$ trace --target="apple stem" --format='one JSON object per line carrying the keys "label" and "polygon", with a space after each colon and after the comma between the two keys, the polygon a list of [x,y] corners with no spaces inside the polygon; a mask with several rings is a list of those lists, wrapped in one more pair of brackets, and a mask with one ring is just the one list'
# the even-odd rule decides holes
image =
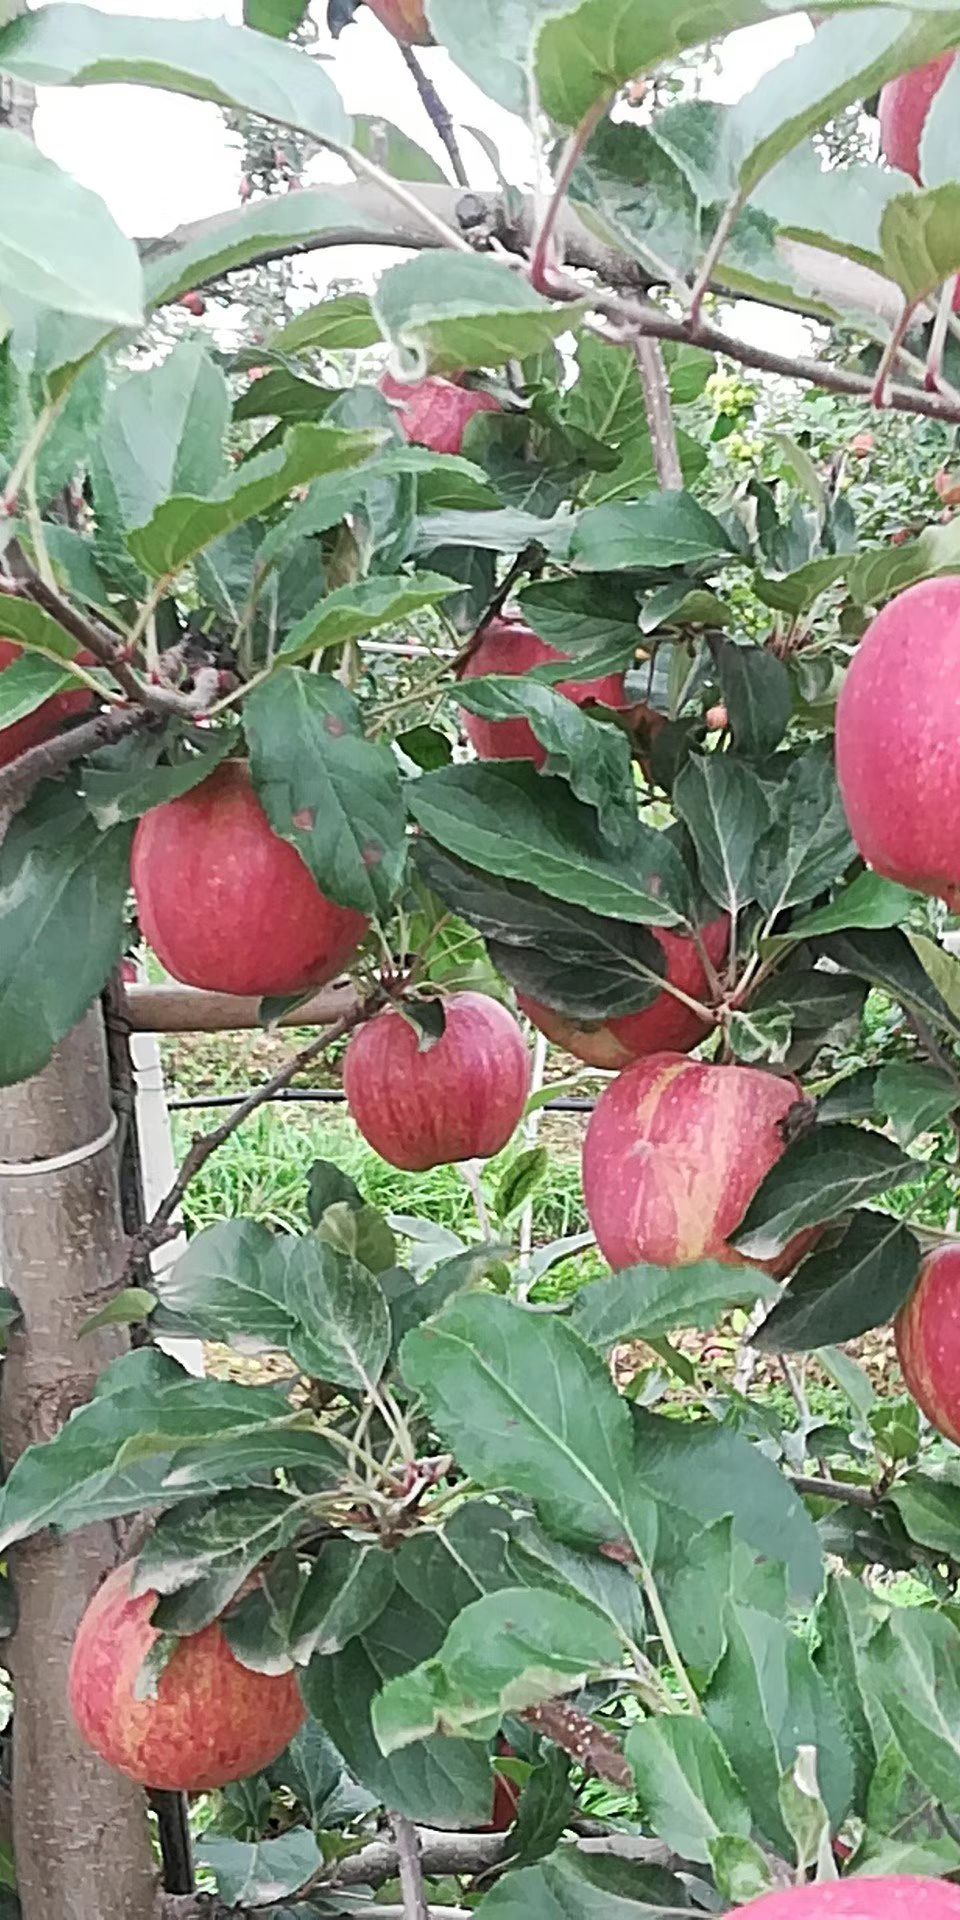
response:
{"label": "apple stem", "polygon": [[482,1163],[475,1160],[460,1162],[460,1173],[472,1196],[483,1240],[489,1242],[494,1239],[493,1226],[482,1187],[480,1174]]}

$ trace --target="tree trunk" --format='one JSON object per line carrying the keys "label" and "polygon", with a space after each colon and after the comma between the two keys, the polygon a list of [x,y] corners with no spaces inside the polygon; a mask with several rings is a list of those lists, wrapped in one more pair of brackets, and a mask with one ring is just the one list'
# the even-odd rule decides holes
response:
{"label": "tree trunk", "polygon": [[[114,1914],[126,1920],[153,1920],[158,1900],[143,1794],[82,1744],[66,1703],[67,1668],[75,1629],[88,1599],[119,1556],[110,1526],[100,1523],[61,1539],[44,1533],[13,1548],[10,1558],[18,1608],[18,1628],[9,1646],[15,1698],[13,1737],[14,1843],[23,1920],[96,1920]],[[21,1305],[22,1319],[12,1331],[0,1392],[0,1446],[7,1469],[27,1445],[50,1439],[74,1410],[89,1399],[101,1370],[128,1344],[122,1330],[107,1328],[80,1339],[78,1335],[118,1258],[122,1239],[114,1144],[63,1170],[0,1175],[0,1272]],[[106,1134],[112,1118],[102,1016],[98,1006],[63,1043],[41,1075],[0,1092],[0,1162],[22,1164],[62,1156]]]}

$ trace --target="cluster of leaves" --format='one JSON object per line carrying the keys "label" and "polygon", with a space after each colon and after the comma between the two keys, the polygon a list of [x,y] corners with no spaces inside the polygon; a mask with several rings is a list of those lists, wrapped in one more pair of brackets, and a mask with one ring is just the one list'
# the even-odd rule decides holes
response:
{"label": "cluster of leaves", "polygon": [[[635,353],[595,328],[588,299],[546,298],[501,259],[450,246],[387,269],[373,294],[323,301],[231,364],[190,338],[156,365],[124,372],[115,352],[148,311],[261,256],[339,232],[384,238],[353,189],[318,188],[252,203],[188,244],[135,253],[99,206],[9,132],[0,136],[0,298],[10,323],[0,361],[3,550],[48,591],[5,596],[2,629],[25,650],[0,676],[0,728],[84,678],[82,630],[115,637],[150,686],[186,684],[198,658],[230,676],[200,727],[186,714],[88,756],[22,806],[0,848],[0,1083],[35,1073],[101,989],[124,949],[134,821],[243,750],[268,818],[330,898],[375,923],[357,977],[416,958],[422,985],[455,985],[461,951],[516,990],[581,1024],[648,1009],[664,990],[663,929],[691,935],[725,913],[730,947],[711,994],[713,1058],[792,1072],[819,1098],[813,1126],[787,1148],[734,1234],[744,1260],[772,1260],[807,1226],[827,1229],[785,1291],[747,1265],[639,1266],[599,1279],[559,1313],[520,1303],[557,1248],[518,1269],[508,1240],[451,1250],[383,1219],[335,1168],[316,1169],[302,1235],[231,1220],[197,1236],[176,1268],[107,1311],[171,1332],[282,1351],[307,1383],[299,1392],[192,1380],[150,1346],[120,1359],[52,1443],[25,1451],[0,1492],[0,1546],[146,1510],[156,1517],[135,1576],[171,1639],[221,1618],[237,1658],[268,1674],[296,1668],[314,1720],[273,1774],[230,1798],[205,1853],[228,1900],[290,1902],[324,1865],[326,1836],[382,1806],[432,1826],[478,1826],[489,1820],[497,1740],[509,1736],[523,1788],[510,1863],[484,1905],[673,1912],[750,1899],[788,1867],[812,1870],[842,1829],[861,1868],[957,1871],[959,1492],[954,1455],[929,1446],[909,1405],[873,1405],[839,1345],[890,1319],[916,1279],[919,1238],[883,1200],[917,1178],[916,1142],[957,1109],[958,964],[941,946],[936,908],[865,871],[849,836],[828,741],[839,675],[868,613],[909,583],[957,568],[960,534],[940,524],[897,546],[864,546],[837,476],[795,440],[778,442],[778,470],[719,492],[694,427],[714,358],[684,341],[664,350],[685,488],[663,492]],[[703,99],[660,102],[649,126],[606,117],[580,154],[570,192],[587,226],[637,271],[686,296],[712,244],[717,285],[838,318],[844,311],[804,292],[795,242],[885,273],[914,302],[960,267],[951,173],[928,192],[858,163],[823,176],[812,136],[847,103],[960,40],[958,9],[860,7],[837,0],[813,45],[729,112]],[[148,22],[52,5],[0,28],[0,71],[75,86],[107,77],[166,85],[287,126],[371,172],[364,130],[351,127],[327,70],[289,44],[214,23]],[[620,85],[727,27],[778,17],[780,0],[711,1],[544,0],[507,11],[495,0],[429,0],[435,35],[500,105],[526,111],[531,80],[558,134],[581,126]],[[763,1348],[817,1352],[852,1400],[849,1421],[789,1432],[735,1391],[705,1379],[689,1420],[617,1392],[608,1358],[619,1342],[645,1340],[674,1377],[686,1366],[670,1337],[761,1299]],[[460,457],[407,445],[391,405],[344,360],[382,342],[398,370],[475,377],[501,404],[471,423]],[[668,1866],[591,1859],[566,1837],[582,1781],[563,1748],[598,1753]],[[524,620],[566,663],[455,684],[449,657],[508,583]],[[866,1074],[831,1068],[871,986],[935,1043]],[[530,724],[546,762],[476,764],[454,754],[458,709]],[[906,1612],[855,1579],[873,1566],[922,1568],[931,1605]],[[577,680],[626,673],[630,713],[580,708],[556,691],[574,661]],[[408,683],[364,642],[399,629],[435,655]],[[529,1158],[501,1199],[505,1232],[537,1173]],[[297,1810],[286,1831],[257,1844],[279,1794]],[[952,88],[927,137],[932,161],[948,141]],[[92,682],[110,705],[124,694],[104,665]],[[398,139],[397,177],[423,163]]]}

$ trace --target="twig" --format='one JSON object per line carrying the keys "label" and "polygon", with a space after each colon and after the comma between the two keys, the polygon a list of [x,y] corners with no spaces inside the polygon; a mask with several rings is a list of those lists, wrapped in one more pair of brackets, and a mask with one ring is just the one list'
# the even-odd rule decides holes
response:
{"label": "twig", "polygon": [[671,402],[669,380],[660,341],[642,336],[634,342],[634,351],[643,390],[657,476],[661,490],[682,491],[683,475]]}
{"label": "twig", "polygon": [[455,178],[459,185],[466,188],[469,183],[457,140],[452,118],[431,80],[426,74],[411,47],[401,43],[400,50],[403,59],[415,82],[422,104],[448,155]]}
{"label": "twig", "polygon": [[561,158],[551,195],[533,245],[529,278],[536,291],[549,295],[551,291],[550,267],[554,236],[577,165],[596,128],[605,117],[616,94],[611,90],[594,103],[569,137]]}
{"label": "twig", "polygon": [[215,1128],[195,1139],[171,1187],[143,1229],[129,1240],[122,1270],[116,1282],[117,1288],[125,1285],[130,1274],[153,1251],[175,1234],[170,1224],[191,1182],[211,1157],[250,1115],[288,1085],[331,1046],[373,1015],[380,1004],[380,994],[375,994],[360,1003],[284,1064],[270,1079],[254,1090]]}
{"label": "twig", "polygon": [[891,404],[889,398],[890,384],[900,349],[909,329],[917,304],[905,299],[902,312],[892,331],[885,347],[872,384],[871,393],[872,405],[883,410]]}
{"label": "twig", "polygon": [[144,681],[127,660],[124,641],[99,622],[80,613],[56,588],[49,586],[29,563],[18,586],[103,666],[110,671],[117,683],[134,703],[162,717],[177,715],[186,717],[205,712],[219,688],[219,674],[212,670],[213,678],[202,670],[196,675],[193,692],[182,693]]}
{"label": "twig", "polygon": [[742,209],[743,202],[739,195],[727,205],[719,222],[697,276],[691,295],[689,311],[689,324],[694,335],[700,337],[702,302],[708,290],[715,269]]}
{"label": "twig", "polygon": [[802,1494],[844,1502],[871,1512],[878,1507],[883,1497],[871,1488],[824,1478],[814,1478],[796,1475],[788,1475],[790,1482],[796,1491]]}
{"label": "twig", "polygon": [[429,1920],[424,1883],[424,1870],[416,1828],[408,1818],[392,1813],[390,1817],[396,1842],[399,1879],[403,1902],[404,1920]]}
{"label": "twig", "polygon": [[941,291],[926,360],[925,377],[929,389],[944,391],[943,368],[944,350],[953,309],[953,303],[960,281],[952,276],[945,284]]}
{"label": "twig", "polygon": [[635,1790],[632,1772],[616,1739],[586,1715],[565,1701],[552,1701],[528,1709],[520,1716],[570,1754],[584,1770],[627,1792]]}
{"label": "twig", "polygon": [[157,728],[161,723],[156,716],[143,708],[133,709],[121,708],[108,711],[26,751],[0,772],[0,809],[14,813],[23,808],[39,781],[58,775],[80,758],[135,733]]}

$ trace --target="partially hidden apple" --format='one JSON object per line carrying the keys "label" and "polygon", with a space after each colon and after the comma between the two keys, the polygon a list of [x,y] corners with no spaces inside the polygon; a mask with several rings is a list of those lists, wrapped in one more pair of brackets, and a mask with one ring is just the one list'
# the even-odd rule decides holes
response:
{"label": "partially hidden apple", "polygon": [[409,443],[423,446],[438,454],[461,454],[467,426],[480,412],[501,413],[503,408],[493,394],[468,388],[439,376],[428,376],[414,383],[403,383],[387,373],[380,378],[379,390],[396,408],[399,425]]}
{"label": "partially hidden apple", "polygon": [[878,107],[881,149],[889,164],[907,174],[919,185],[922,179],[921,154],[927,119],[933,102],[954,63],[956,54],[945,53],[929,63],[904,74],[886,84],[881,91]]}
{"label": "partially hidden apple", "polygon": [[[595,1024],[583,1025],[533,1000],[520,995],[519,1004],[523,1012],[552,1043],[588,1065],[600,1069],[617,1071],[633,1061],[659,1051],[687,1053],[705,1038],[711,1026],[665,988],[648,1008],[633,1014],[613,1016]],[[649,929],[667,958],[665,978],[689,997],[709,1004],[711,993],[703,958],[692,936],[667,929]],[[701,938],[705,952],[716,968],[726,959],[730,930],[729,917],[725,914],[702,929]]]}
{"label": "partially hidden apple", "polygon": [[912,1876],[874,1877],[868,1875],[774,1892],[738,1910],[746,1920],[960,1920],[960,1888],[945,1881]]}
{"label": "partially hidden apple", "polygon": [[[764,1178],[785,1150],[782,1123],[801,1098],[796,1083],[756,1068],[707,1064],[665,1051],[632,1064],[605,1089],[588,1124],[583,1152],[583,1184],[587,1212],[603,1256],[616,1271],[643,1261],[674,1268],[708,1258],[734,1264],[743,1258],[729,1243]],[[799,1234],[777,1258],[759,1264],[778,1277],[789,1272],[816,1237],[816,1228]]]}
{"label": "partially hidden apple", "polygon": [[129,1561],[110,1574],[94,1596],[80,1622],[72,1652],[68,1683],[69,1703],[83,1738],[109,1765],[146,1787],[191,1792],[212,1790],[261,1770],[275,1760],[303,1725],[306,1714],[294,1673],[266,1676],[237,1662],[218,1621],[182,1641],[158,1679],[155,1697],[137,1698],[138,1675],[159,1634],[150,1621],[158,1595],[150,1591],[132,1596],[133,1563]]}
{"label": "partially hidden apple", "polygon": [[173,977],[191,986],[242,996],[284,996],[327,983],[345,966],[363,940],[368,924],[363,914],[330,901],[320,891],[296,848],[275,833],[257,796],[246,763],[230,760],[188,793],[149,811],[138,824],[133,847],[132,880],[142,933]]}
{"label": "partially hidden apple", "polygon": [[[488,622],[480,642],[461,672],[462,680],[491,674],[522,675],[539,666],[558,663],[570,657],[545,642],[518,618],[502,614]],[[541,768],[548,755],[525,719],[489,721],[462,709],[463,727],[479,758],[486,760],[526,760]],[[570,680],[559,683],[555,690],[581,706],[587,701],[622,710],[628,708],[623,673],[614,673],[592,681]]]}
{"label": "partially hidden apple", "polygon": [[420,1051],[418,1034],[411,1022],[395,1009],[386,1008],[354,1033],[347,1049],[343,1078],[350,1113],[364,1138],[386,1162],[408,1171],[424,1171],[439,1165],[492,1157],[507,1144],[522,1117],[530,1086],[531,1058],[518,1023],[507,1009],[486,995],[463,991],[445,1000],[445,1030],[440,1040]]}
{"label": "partially hidden apple", "polygon": [[896,1318],[895,1327],[897,1351],[907,1388],[933,1427],[960,1445],[960,1247],[946,1246],[930,1254],[922,1263],[914,1290]]}
{"label": "partially hidden apple", "polygon": [[960,907],[960,581],[960,577],[943,577],[914,585],[888,604],[862,637],[842,688],[836,715],[837,772],[850,829],[863,858],[881,875]]}
{"label": "partially hidden apple", "polygon": [[[95,703],[95,697],[89,689],[78,686],[53,695],[30,713],[0,731],[0,767],[6,766],[29,750],[53,738],[60,730],[65,721],[90,712]],[[19,643],[8,639],[0,639],[0,673],[12,666],[22,655],[23,649]],[[92,654],[82,653],[77,656],[79,664],[90,667],[96,664]]]}
{"label": "partially hidden apple", "polygon": [[426,17],[425,0],[366,0],[372,11],[397,40],[406,45],[429,46],[435,43]]}

